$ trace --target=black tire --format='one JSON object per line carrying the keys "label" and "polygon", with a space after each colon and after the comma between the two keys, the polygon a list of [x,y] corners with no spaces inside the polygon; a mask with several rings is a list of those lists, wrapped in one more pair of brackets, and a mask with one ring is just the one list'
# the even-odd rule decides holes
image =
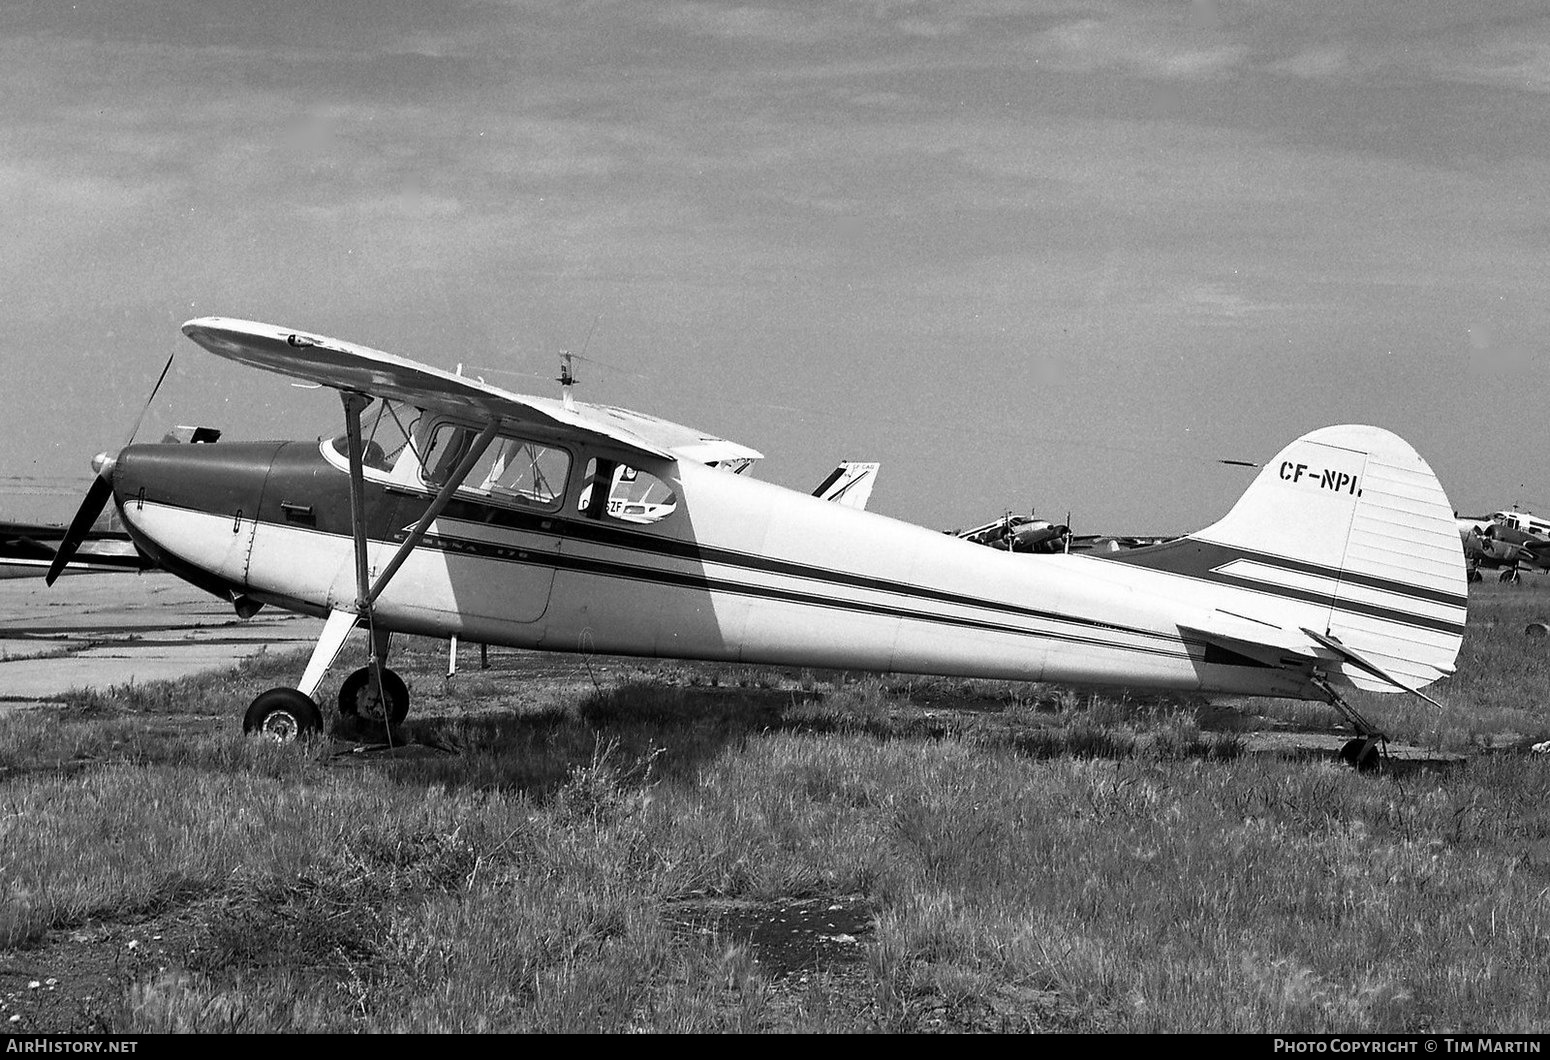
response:
{"label": "black tire", "polygon": [[1379,761],[1379,751],[1376,743],[1370,743],[1365,737],[1356,737],[1346,742],[1338,753],[1341,761],[1359,771],[1366,771],[1375,768]]}
{"label": "black tire", "polygon": [[393,670],[382,669],[382,689],[387,698],[390,709],[385,712],[376,693],[377,686],[370,667],[362,667],[349,675],[340,687],[338,699],[339,708],[343,716],[378,723],[385,721],[394,726],[401,725],[409,713],[409,695],[405,683]]}
{"label": "black tire", "polygon": [[310,697],[294,688],[278,687],[260,694],[249,707],[244,717],[243,726],[245,734],[265,736],[279,743],[289,743],[322,731],[323,721],[318,707]]}

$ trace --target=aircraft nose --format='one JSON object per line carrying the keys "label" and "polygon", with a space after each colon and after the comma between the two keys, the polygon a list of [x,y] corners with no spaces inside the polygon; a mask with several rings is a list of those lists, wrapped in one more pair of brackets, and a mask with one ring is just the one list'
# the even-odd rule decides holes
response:
{"label": "aircraft nose", "polygon": [[91,461],[92,468],[100,478],[110,478],[117,465],[117,456],[111,452],[105,451],[93,457]]}

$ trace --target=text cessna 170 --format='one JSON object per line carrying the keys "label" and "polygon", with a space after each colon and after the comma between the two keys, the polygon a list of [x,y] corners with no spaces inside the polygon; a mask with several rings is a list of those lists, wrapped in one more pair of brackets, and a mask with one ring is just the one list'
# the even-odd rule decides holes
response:
{"label": "text cessna 170", "polygon": [[[1269,463],[1232,510],[1209,528],[1162,545],[1108,554],[1057,554],[1015,561],[974,543],[724,471],[718,464],[759,456],[750,449],[623,409],[516,394],[396,356],[294,329],[232,319],[200,318],[182,326],[187,337],[218,356],[338,390],[346,429],[335,441],[131,445],[93,460],[98,475],[76,521],[88,524],[111,498],[138,547],[159,565],[232,602],[241,615],[267,604],[327,618],[298,686],[267,690],[248,707],[244,727],[284,739],[323,725],[314,694],[355,627],[367,630],[368,662],[342,683],[340,711],[401,721],[408,709],[408,689],[385,665],[392,632],[536,649],[1321,699],[1331,702],[1357,730],[1345,753],[1358,764],[1375,758],[1382,735],[1339,695],[1343,689],[1414,692],[1452,671],[1464,630],[1467,600],[1463,556],[1450,505],[1428,465],[1399,437],[1370,425],[1325,427],[1295,441]],[[654,517],[618,518],[602,489],[623,466],[659,493]],[[68,562],[79,541],[66,537],[54,566]]]}

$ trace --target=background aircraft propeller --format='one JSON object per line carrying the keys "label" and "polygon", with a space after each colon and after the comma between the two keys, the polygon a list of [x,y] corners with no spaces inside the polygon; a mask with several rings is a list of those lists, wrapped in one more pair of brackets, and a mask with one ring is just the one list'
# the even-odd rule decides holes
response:
{"label": "background aircraft propeller", "polygon": [[[105,508],[113,493],[112,474],[116,461],[114,455],[105,452],[93,458],[92,465],[96,475],[59,546],[45,578],[45,583],[51,586],[79,549],[87,534]],[[168,358],[123,447],[127,448],[133,441],[173,361],[173,355]]]}

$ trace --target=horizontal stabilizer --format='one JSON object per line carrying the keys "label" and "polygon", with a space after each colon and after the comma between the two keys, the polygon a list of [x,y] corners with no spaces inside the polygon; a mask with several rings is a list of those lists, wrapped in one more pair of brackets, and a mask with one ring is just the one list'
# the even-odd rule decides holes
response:
{"label": "horizontal stabilizer", "polygon": [[1219,653],[1225,652],[1243,659],[1242,664],[1254,664],[1280,668],[1312,665],[1318,658],[1302,639],[1276,625],[1246,618],[1226,611],[1216,610],[1197,626],[1181,625],[1180,632],[1188,639],[1200,639]]}
{"label": "horizontal stabilizer", "polygon": [[1443,709],[1443,705],[1417,688],[1403,681],[1369,657],[1344,644],[1335,637],[1321,634],[1313,630],[1304,628],[1302,632],[1346,661],[1377,677],[1400,690],[1414,695],[1436,706],[1439,710]]}

